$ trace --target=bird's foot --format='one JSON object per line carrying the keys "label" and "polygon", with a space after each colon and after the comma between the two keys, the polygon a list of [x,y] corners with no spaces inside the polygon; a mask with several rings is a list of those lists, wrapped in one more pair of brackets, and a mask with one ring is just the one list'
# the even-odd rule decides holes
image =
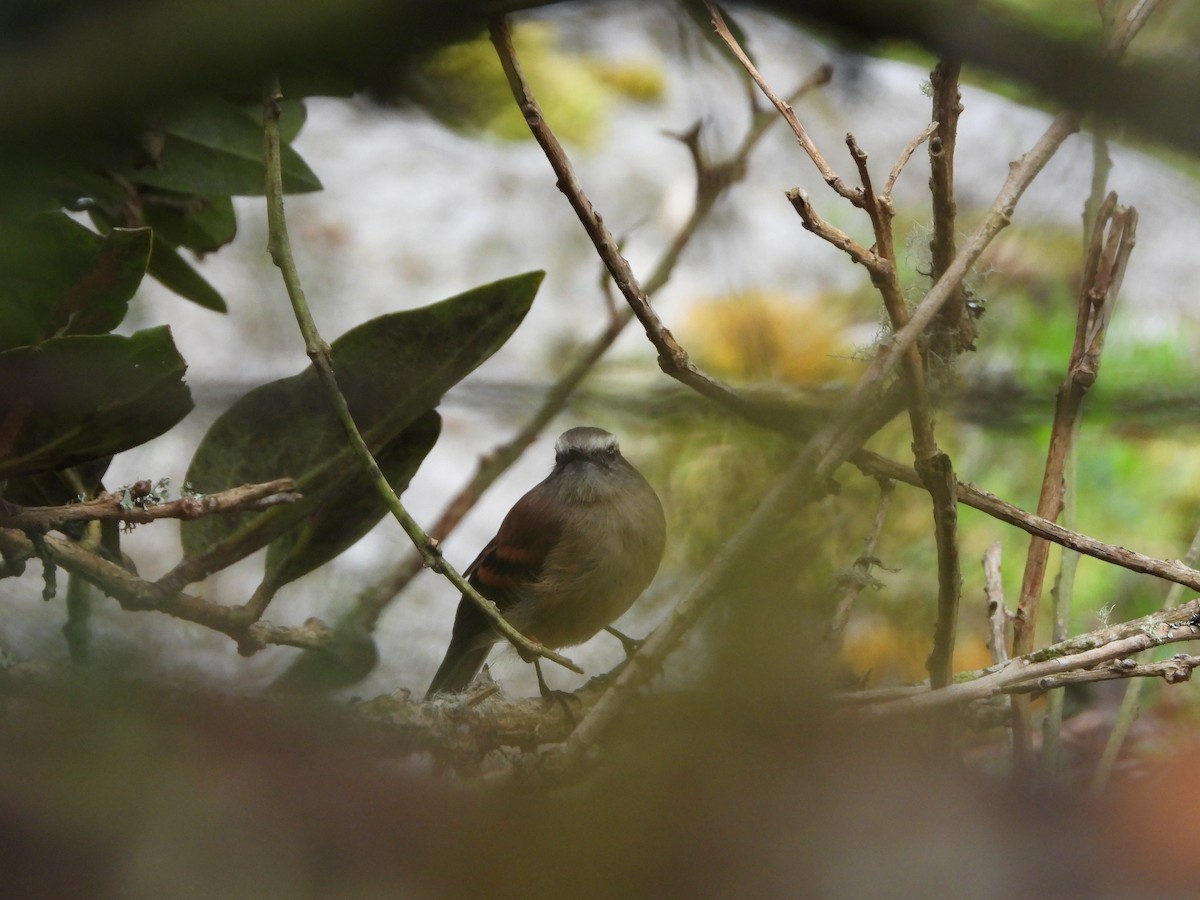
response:
{"label": "bird's foot", "polygon": [[632,657],[640,648],[644,643],[646,639],[637,639],[630,637],[622,632],[611,626],[605,626],[604,630],[618,639],[621,643],[625,652],[626,658]]}
{"label": "bird's foot", "polygon": [[546,682],[541,671],[540,662],[536,659],[534,663],[541,695],[545,700],[552,700],[558,704],[572,724],[579,722],[574,708],[570,706],[572,702],[582,707],[582,699],[570,692],[551,689]]}

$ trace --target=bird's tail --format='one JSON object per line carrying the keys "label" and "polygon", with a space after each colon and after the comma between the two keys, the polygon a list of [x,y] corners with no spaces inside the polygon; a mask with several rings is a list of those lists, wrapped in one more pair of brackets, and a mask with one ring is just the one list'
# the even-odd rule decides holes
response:
{"label": "bird's tail", "polygon": [[481,669],[491,648],[490,643],[480,647],[471,642],[452,639],[445,656],[435,675],[425,696],[427,701],[439,693],[449,693],[460,692],[468,686]]}

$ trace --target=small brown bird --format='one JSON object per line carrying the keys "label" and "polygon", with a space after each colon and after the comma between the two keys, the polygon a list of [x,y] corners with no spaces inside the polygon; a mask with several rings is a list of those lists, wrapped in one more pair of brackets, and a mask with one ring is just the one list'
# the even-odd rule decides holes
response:
{"label": "small brown bird", "polygon": [[[596,427],[575,427],[562,434],[556,443],[556,463],[549,476],[518,500],[501,524],[500,529],[465,572],[471,586],[495,603],[506,619],[525,636],[553,649],[576,645],[591,638],[624,613],[653,579],[661,560],[665,542],[665,518],[660,501],[649,483],[621,454],[616,437]],[[482,667],[490,649],[500,638],[476,604],[464,596],[457,607],[450,644],[425,698],[441,693],[465,690]],[[537,660],[533,659],[543,695],[550,695]]]}

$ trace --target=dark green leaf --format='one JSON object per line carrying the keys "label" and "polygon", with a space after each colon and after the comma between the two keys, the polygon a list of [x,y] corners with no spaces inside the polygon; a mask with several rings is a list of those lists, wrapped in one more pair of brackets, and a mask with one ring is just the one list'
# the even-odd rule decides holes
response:
{"label": "dark green leaf", "polygon": [[0,394],[0,433],[5,441],[0,453],[0,478],[53,470],[98,458],[142,444],[168,430],[193,408],[190,393],[182,378],[187,367],[173,344],[169,328],[161,327],[140,331],[131,336],[107,335],[69,336],[50,340],[37,347],[21,347],[0,354],[0,383],[8,388]]}
{"label": "dark green leaf", "polygon": [[228,308],[221,295],[170,245],[156,236],[148,269],[148,273],[166,287],[183,297],[205,308],[224,313]]}
{"label": "dark green leaf", "polygon": [[[210,98],[193,104],[161,125],[162,140],[154,159],[131,158],[121,173],[132,181],[181,193],[211,197],[227,195],[262,195],[265,190],[262,124],[260,118],[227,101]],[[284,190],[290,193],[320,190],[321,183],[290,145],[280,147]]]}
{"label": "dark green leaf", "polygon": [[38,215],[20,224],[0,229],[0,350],[38,344],[52,337],[71,334],[101,334],[109,331],[123,320],[129,302],[145,273],[150,249],[150,229],[115,229],[103,237],[61,213]]}
{"label": "dark green leaf", "polygon": [[17,478],[9,480],[3,494],[6,499],[23,506],[57,506],[75,502],[82,496],[92,497],[101,487],[103,477],[111,461],[112,456],[104,456],[70,468]]}
{"label": "dark green leaf", "polygon": [[276,692],[306,695],[324,693],[356,684],[370,674],[378,663],[378,650],[371,633],[357,622],[337,627],[329,644],[318,650],[304,650],[284,673],[272,683],[271,689]]}
{"label": "dark green leaf", "polygon": [[[303,100],[286,100],[281,104],[279,126],[281,140],[286,143],[291,143],[297,137],[306,121],[307,115],[307,107]],[[261,109],[250,111],[252,115],[261,115]]]}
{"label": "dark green leaf", "polygon": [[[382,448],[402,455],[408,451],[396,437],[439,403],[442,394],[501,347],[525,316],[545,273],[531,272],[486,285],[428,307],[384,315],[354,328],[331,345],[339,385],[362,432],[376,453]],[[314,472],[346,445],[345,437],[311,365],[300,374],[255,388],[215,421],[198,447],[186,479],[199,492],[214,492],[228,486],[286,476],[296,478],[305,494],[322,492],[321,502],[336,506],[345,501],[341,486],[359,473],[355,461],[336,474],[337,490],[313,477]],[[182,524],[184,552],[194,557],[246,524],[242,517],[210,517]],[[311,509],[288,506],[257,515],[274,515],[286,528],[313,514]]]}
{"label": "dark green leaf", "polygon": [[[366,473],[362,472],[337,488],[336,496],[327,499],[323,491],[308,492],[296,507],[307,515],[301,525],[272,542],[267,554],[266,575],[277,588],[306,574],[339,555],[368,533],[388,511],[384,501]],[[397,494],[403,493],[420,465],[437,440],[442,419],[435,411],[428,411],[375,454],[378,465]]]}
{"label": "dark green leaf", "polygon": [[201,254],[216,251],[233,240],[236,234],[236,219],[231,198],[227,196],[210,198],[148,194],[143,197],[146,224],[154,229],[156,239],[162,238],[175,247],[186,247]]}

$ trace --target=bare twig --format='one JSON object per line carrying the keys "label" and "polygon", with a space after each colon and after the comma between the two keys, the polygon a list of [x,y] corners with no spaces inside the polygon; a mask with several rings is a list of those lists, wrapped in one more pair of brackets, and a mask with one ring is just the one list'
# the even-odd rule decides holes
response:
{"label": "bare twig", "polygon": [[1194,639],[1200,636],[1200,598],[1187,604],[1121,624],[1100,629],[1014,659],[1005,664],[984,670],[971,680],[961,681],[939,690],[925,690],[873,703],[863,704],[863,713],[873,716],[891,716],[954,706],[987,698],[1008,690],[1013,686],[1080,669],[1090,669],[1103,663],[1130,656],[1148,648]]}
{"label": "bare twig", "polygon": [[949,684],[953,677],[953,657],[962,585],[957,529],[958,518],[957,499],[957,479],[949,456],[935,446],[934,452],[927,456],[917,458],[915,467],[931,497],[933,509],[935,539],[938,556],[938,602],[933,646],[927,665],[933,683],[938,686]]}
{"label": "bare twig", "polygon": [[38,545],[22,532],[12,529],[0,529],[0,545],[12,559],[25,559],[41,555],[45,563],[59,566],[116,599],[123,609],[130,611],[153,610],[200,625],[233,638],[244,655],[250,655],[270,643],[317,649],[327,644],[331,632],[317,620],[310,620],[302,628],[288,628],[261,622],[248,625],[239,607],[222,606],[185,593],[177,593],[165,599],[160,597],[155,585],[73,541],[47,536]]}
{"label": "bare twig", "polygon": [[883,341],[872,364],[856,385],[842,417],[845,422],[856,416],[862,405],[875,395],[880,385],[893,371],[907,352],[934,319],[944,304],[951,299],[980,256],[996,235],[1010,223],[1017,203],[1029,185],[1066,139],[1079,128],[1079,116],[1074,113],[1062,113],[1053,122],[1034,147],[1011,166],[1007,178],[985,216],[941,277],[937,279],[922,301],[912,312],[907,324]]}
{"label": "bare twig", "polygon": [[918,148],[936,132],[939,126],[938,121],[932,122],[921,132],[904,148],[890,172],[882,195],[890,203],[895,184],[907,163]]}
{"label": "bare twig", "polygon": [[[935,282],[950,267],[956,255],[957,208],[955,199],[954,164],[958,119],[962,111],[959,87],[960,61],[952,58],[942,58],[931,73],[933,100],[933,118],[938,127],[929,144],[931,173],[929,182],[933,214],[933,234],[930,241],[931,261],[931,277]],[[934,320],[928,344],[928,354],[932,359],[947,360],[974,346],[974,324],[967,312],[966,292],[960,281]]]}
{"label": "bare twig", "polygon": [[[292,256],[284,212],[279,130],[280,107],[282,96],[277,80],[273,80],[264,96],[264,125],[267,180],[266,185],[269,239],[268,247],[272,260],[280,270],[309,356],[362,467],[366,469],[375,487],[422,556],[426,564],[443,575],[460,591],[479,607],[495,630],[520,650],[523,658],[543,657],[576,672],[583,671],[568,659],[525,637],[503,617],[493,602],[479,594],[442,556],[437,546],[406,510],[375,460],[352,417],[348,405],[337,384],[329,345],[322,339],[311,316]],[[252,620],[262,613],[262,603],[244,608]]]}
{"label": "bare twig", "polygon": [[858,207],[864,202],[861,192],[843,181],[820,153],[795,114],[790,104],[776,94],[762,76],[731,33],[718,7],[705,0],[717,35],[723,40],[760,89],[788,124],[800,145],[815,165],[826,183],[837,193]]}
{"label": "bare twig", "polygon": [[[989,545],[982,559],[985,583],[985,596],[988,625],[988,646],[993,665],[999,667],[1007,663],[1009,659],[1007,639],[1008,625],[1011,619],[1004,598],[1001,569],[1002,544],[998,540]],[[1005,730],[1006,749],[1010,755],[1012,751],[1012,735],[1010,730]],[[1003,698],[1003,710],[1006,715],[1011,715],[1011,698]]]}
{"label": "bare twig", "polygon": [[[1009,174],[983,219],[951,263],[933,285],[913,312],[907,325],[885,340],[868,370],[859,380],[841,418],[841,422],[850,422],[877,393],[880,384],[896,367],[909,346],[915,343],[938,314],[943,305],[951,300],[965,277],[994,237],[1009,224],[1018,202],[1030,184],[1066,139],[1080,127],[1081,115],[1072,111],[1064,111],[1057,116],[1032,149],[1010,166]],[[1119,55],[1145,23],[1156,2],[1141,3],[1130,12],[1110,43],[1111,53]]]}
{"label": "bare twig", "polygon": [[[949,684],[953,675],[953,655],[961,586],[957,534],[957,515],[954,472],[950,459],[938,446],[934,433],[933,420],[926,384],[926,368],[917,347],[912,344],[905,354],[902,370],[909,401],[909,414],[916,468],[931,496],[938,561],[938,604],[933,646],[927,664],[932,682],[937,688]],[[892,228],[893,211],[889,202],[875,194],[867,165],[867,157],[852,135],[847,135],[846,142],[857,167],[862,184],[863,206],[871,221],[875,238],[874,252],[881,264],[871,270],[873,284],[879,292],[893,329],[898,331],[907,323],[908,311],[898,274]]]}
{"label": "bare twig", "polygon": [[862,265],[872,272],[882,269],[882,263],[874,252],[853,239],[850,235],[827,222],[817,213],[806,192],[797,187],[786,191],[786,197],[798,214],[805,229],[810,231],[844,252],[855,262]]}
{"label": "bare twig", "polygon": [[519,65],[507,21],[502,15],[491,19],[490,34],[514,97],[534,137],[542,148],[558,180],[558,186],[572,206],[623,296],[644,328],[648,338],[657,351],[659,364],[664,372],[700,393],[735,409],[745,409],[746,403],[731,388],[703,372],[696,366],[650,305],[648,297],[614,239],[580,185],[563,147],[548,125]]}
{"label": "bare twig", "polygon": [[[1021,529],[1030,534],[1078,551],[1083,554],[1132,571],[1150,575],[1200,591],[1200,571],[1177,560],[1163,560],[1095,539],[1023,510],[970,483],[960,481],[957,485],[957,495],[959,502]],[[921,488],[925,487],[914,469],[868,451],[857,451],[849,461],[870,477],[885,477]]]}
{"label": "bare twig", "polygon": [[1008,625],[1011,617],[1005,604],[1001,573],[1001,562],[1002,544],[998,540],[989,545],[982,560],[985,582],[985,598],[988,623],[988,648],[994,664],[1004,663],[1009,659],[1007,637]]}
{"label": "bare twig", "polygon": [[[1134,680],[1129,683],[1113,727],[1090,782],[1090,791],[1098,794],[1107,784],[1120,753],[1121,748],[1137,716],[1144,681]],[[1177,583],[1172,585],[1163,602],[1163,608],[1168,609],[1177,605],[1183,597],[1184,585]],[[1193,565],[1200,557],[1200,531],[1197,531],[1183,559],[1184,564]]]}
{"label": "bare twig", "polygon": [[1003,691],[1012,694],[1031,694],[1042,693],[1070,685],[1120,679],[1133,679],[1151,677],[1159,677],[1169,684],[1178,684],[1190,680],[1193,669],[1200,665],[1200,656],[1178,654],[1167,660],[1148,664],[1138,664],[1132,659],[1126,658],[1091,669],[1080,670],[1045,676],[1036,679],[1007,686]]}
{"label": "bare twig", "polygon": [[[1083,249],[1086,260],[1096,228],[1097,219],[1109,193],[1109,180],[1112,164],[1102,124],[1094,130],[1092,145],[1093,166],[1090,191],[1082,212]],[[1075,580],[1080,553],[1065,548],[1060,555],[1060,566],[1051,593],[1053,625],[1052,643],[1064,640],[1069,634]],[[1061,730],[1065,701],[1065,692],[1054,692],[1048,697],[1042,723],[1042,744],[1040,767],[1043,781],[1049,783],[1058,779],[1061,770],[1062,752]],[[1074,528],[1077,521],[1078,492],[1077,469],[1081,420],[1077,418],[1073,425],[1066,461],[1062,517],[1064,525]],[[1114,25],[1115,5],[1106,7],[1102,4],[1099,8],[1104,29],[1110,34]],[[1142,683],[1136,679],[1130,685]]]}
{"label": "bare twig", "polygon": [[[1084,397],[1097,377],[1101,352],[1110,315],[1136,233],[1136,210],[1116,207],[1116,194],[1110,193],[1098,213],[1079,293],[1075,339],[1065,378],[1058,391],[1043,481],[1037,507],[1038,515],[1049,520],[1055,520],[1062,511],[1065,467]],[[1030,544],[1014,624],[1013,654],[1020,657],[1032,651],[1050,545],[1044,538],[1034,537]],[[1018,772],[1027,771],[1032,759],[1029,729],[1029,706],[1027,698],[1019,698],[1014,704],[1014,749]]]}
{"label": "bare twig", "polygon": [[829,626],[830,633],[837,635],[842,631],[863,588],[871,583],[871,568],[879,563],[876,557],[876,547],[884,525],[894,490],[894,482],[882,478],[877,480],[880,491],[880,498],[871,529],[864,541],[863,550],[845,577],[847,586],[837,606]]}
{"label": "bare twig", "polygon": [[1122,56],[1135,36],[1160,4],[1161,0],[1136,0],[1122,21],[1116,25],[1108,43],[1107,52],[1110,58],[1116,59]]}
{"label": "bare twig", "polygon": [[[1076,550],[1063,549],[1060,555],[1060,566],[1051,590],[1052,644],[1064,640],[1070,635],[1070,621],[1074,598],[1075,581],[1080,555]],[[1044,782],[1050,783],[1058,779],[1061,771],[1062,750],[1061,727],[1064,712],[1065,698],[1063,692],[1055,692],[1048,697],[1042,724],[1041,774]],[[1072,528],[1077,524],[1077,464],[1080,421],[1076,420],[1064,474],[1065,491],[1062,518],[1065,525]]]}
{"label": "bare twig", "polygon": [[115,521],[142,524],[161,519],[191,520],[214,514],[242,510],[261,509],[274,504],[294,502],[300,498],[291,479],[284,478],[260,484],[249,484],[206,495],[191,495],[172,501],[161,501],[155,498],[152,482],[144,479],[116,492],[106,492],[91,500],[59,507],[17,507],[0,503],[0,527],[45,530],[58,528],[67,523],[92,520]]}

